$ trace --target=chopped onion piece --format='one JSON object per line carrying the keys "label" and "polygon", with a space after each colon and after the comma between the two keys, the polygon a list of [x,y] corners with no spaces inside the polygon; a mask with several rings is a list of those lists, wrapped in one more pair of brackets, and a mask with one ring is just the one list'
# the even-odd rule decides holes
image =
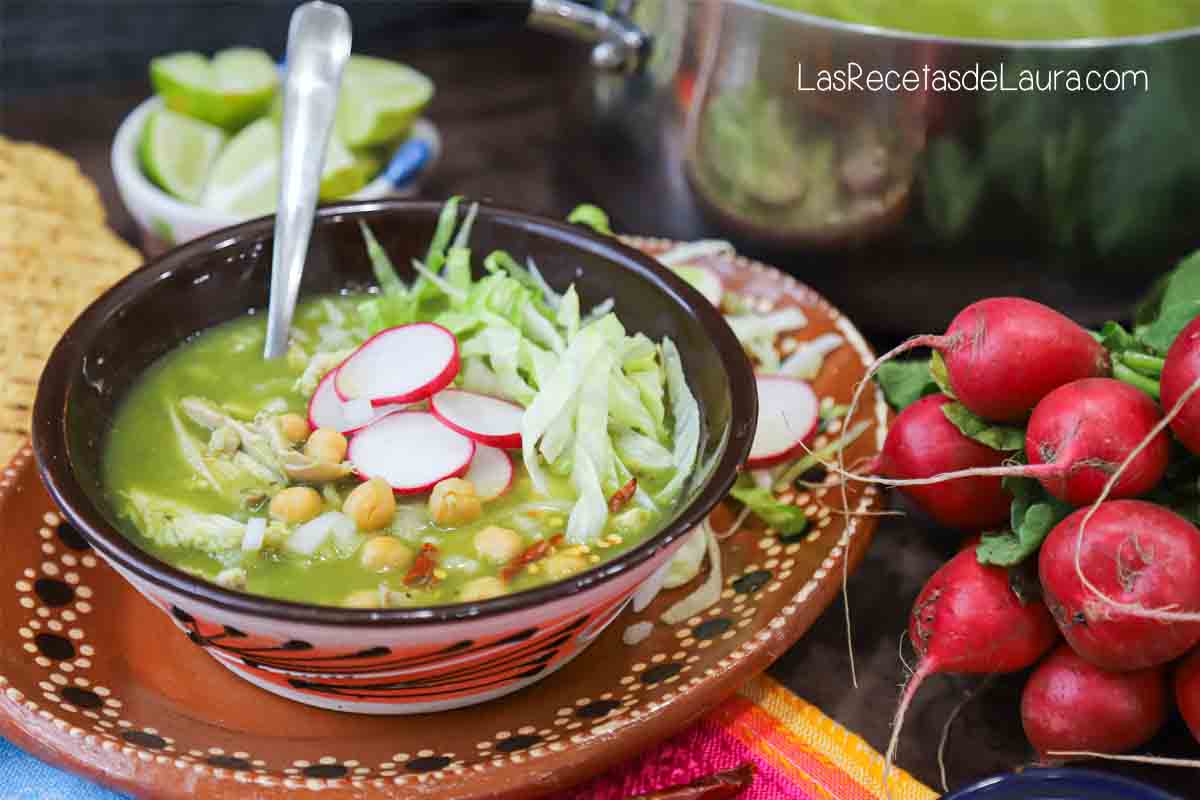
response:
{"label": "chopped onion piece", "polygon": [[775,477],[772,468],[750,469],[751,477],[757,488],[769,488],[775,483]]}
{"label": "chopped onion piece", "polygon": [[717,240],[699,240],[678,245],[657,256],[657,260],[664,265],[673,266],[685,264],[698,259],[710,256],[732,256],[735,252],[733,245],[727,241]]}
{"label": "chopped onion piece", "polygon": [[672,562],[668,561],[657,570],[635,591],[632,601],[633,612],[642,612],[658,594],[661,589]]}
{"label": "chopped onion piece", "polygon": [[346,552],[355,550],[359,543],[358,539],[357,526],[352,518],[342,512],[333,511],[328,513],[334,516],[331,530],[339,550]]}
{"label": "chopped onion piece", "polygon": [[622,638],[624,644],[631,646],[635,646],[645,640],[651,635],[653,628],[653,623],[646,621],[642,621],[628,626],[624,632]]}
{"label": "chopped onion piece", "polygon": [[254,517],[247,522],[241,546],[243,551],[257,551],[261,549],[264,540],[267,524],[266,519],[261,517]]}
{"label": "chopped onion piece", "polygon": [[345,521],[349,522],[352,527],[354,522],[341,512],[331,511],[322,514],[298,527],[287,540],[286,547],[291,551],[306,555],[310,555],[318,549],[330,535],[339,529],[344,530]]}
{"label": "chopped onion piece", "polygon": [[844,340],[841,335],[834,333],[826,333],[809,341],[800,343],[795,351],[782,362],[779,369],[780,374],[786,375],[807,380],[814,380],[820,372],[825,357],[842,346]]}
{"label": "chopped onion piece", "polygon": [[690,594],[669,608],[660,616],[660,620],[667,624],[674,625],[700,613],[719,602],[721,593],[723,580],[721,564],[721,556],[719,543],[706,521],[702,526],[707,540],[707,549],[710,565],[710,571],[703,584]]}

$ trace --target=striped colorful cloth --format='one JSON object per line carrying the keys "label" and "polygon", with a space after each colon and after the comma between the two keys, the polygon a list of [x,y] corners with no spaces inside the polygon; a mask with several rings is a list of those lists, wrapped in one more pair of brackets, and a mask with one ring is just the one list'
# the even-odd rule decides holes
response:
{"label": "striped colorful cloth", "polygon": [[[765,674],[750,681],[736,694],[692,727],[648,751],[635,760],[564,795],[560,800],[618,800],[681,784],[751,761],[756,769],[753,783],[737,800],[878,800],[885,797],[882,781],[883,758],[860,737],[848,731]],[[890,780],[892,800],[931,800],[939,795],[901,770],[893,770]]]}

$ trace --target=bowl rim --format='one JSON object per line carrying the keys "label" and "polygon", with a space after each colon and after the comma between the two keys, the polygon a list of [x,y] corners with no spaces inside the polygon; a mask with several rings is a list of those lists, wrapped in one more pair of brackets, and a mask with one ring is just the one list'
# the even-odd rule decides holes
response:
{"label": "bowl rim", "polygon": [[1049,790],[1080,790],[1088,787],[1118,790],[1129,794],[1131,800],[1180,800],[1171,793],[1127,776],[1090,769],[1074,767],[1030,767],[1018,772],[1008,772],[986,777],[946,794],[942,800],[984,800],[993,794],[1011,789],[1020,789],[1025,792],[1038,789]]}
{"label": "bowl rim", "polygon": [[[481,203],[479,213],[536,235],[546,236],[588,251],[642,276],[695,317],[717,350],[729,379],[731,423],[725,432],[712,471],[696,497],[655,534],[629,550],[565,580],[482,601],[395,609],[358,609],[302,603],[235,591],[191,575],[142,549],[110,523],[75,477],[67,441],[67,395],[74,383],[82,379],[82,363],[91,341],[117,311],[153,286],[181,271],[199,254],[223,249],[245,239],[269,237],[275,217],[267,216],[225,228],[172,249],[144,264],[93,301],[75,320],[56,345],[42,372],[34,405],[32,443],[41,479],[64,516],[109,560],[154,586],[225,611],[284,622],[347,626],[413,626],[498,616],[553,602],[597,586],[644,563],[694,529],[731,487],[750,449],[758,417],[753,368],[733,332],[715,307],[694,288],[649,256],[612,238],[568,223]],[[350,215],[363,216],[379,212],[438,215],[442,202],[383,199],[332,204],[318,208],[317,222]]]}
{"label": "bowl rim", "polygon": [[[151,95],[138,103],[123,117],[116,130],[110,148],[110,164],[116,185],[129,191],[122,193],[122,200],[128,204],[138,201],[139,196],[149,198],[171,214],[171,223],[187,222],[206,227],[210,232],[257,219],[234,212],[213,209],[172,196],[147,177],[139,163],[138,144],[146,118],[155,111],[166,107],[161,96]],[[389,158],[409,141],[419,139],[428,143],[429,153],[414,174],[403,184],[393,185],[386,176],[386,163],[377,176],[357,191],[334,202],[350,202],[358,200],[384,199],[386,192],[401,191],[415,185],[431,172],[440,160],[442,148],[441,134],[432,121],[422,114],[415,120],[409,136],[397,143],[390,153]]]}

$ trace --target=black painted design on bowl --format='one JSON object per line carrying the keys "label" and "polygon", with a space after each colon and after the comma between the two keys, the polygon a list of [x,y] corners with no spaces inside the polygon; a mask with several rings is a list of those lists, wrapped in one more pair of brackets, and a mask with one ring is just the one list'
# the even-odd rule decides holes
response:
{"label": "black painted design on bowl", "polygon": [[693,628],[692,633],[695,638],[702,640],[707,640],[716,638],[729,629],[733,625],[733,621],[727,618],[714,618],[703,622]]}
{"label": "black painted design on bowl", "polygon": [[541,736],[533,734],[517,734],[498,742],[495,747],[495,750],[506,753],[512,753],[527,749],[542,742],[543,738]]}
{"label": "black painted design on bowl", "polygon": [[56,529],[58,537],[63,544],[70,549],[76,551],[85,551],[91,549],[91,545],[77,528],[69,522],[64,521],[59,524]]}
{"label": "black painted design on bowl", "polygon": [[590,719],[598,719],[606,716],[621,705],[619,701],[611,700],[596,700],[576,709],[575,716]]}
{"label": "black painted design on bowl", "polygon": [[646,685],[653,685],[668,679],[680,673],[682,665],[676,662],[669,662],[650,667],[643,672],[641,679],[642,683]]}
{"label": "black painted design on bowl", "polygon": [[103,706],[103,701],[101,697],[92,690],[74,686],[67,686],[60,689],[59,693],[63,700],[82,709],[96,709]]}
{"label": "black painted design on bowl", "polygon": [[126,741],[144,748],[154,750],[161,750],[166,748],[168,744],[166,740],[160,736],[145,731],[137,730],[125,730],[121,735]]}
{"label": "black painted design on bowl", "polygon": [[404,765],[406,769],[412,772],[430,772],[443,769],[452,763],[452,759],[445,756],[431,756],[429,757],[421,757],[410,760]]}
{"label": "black painted design on bowl", "polygon": [[206,763],[213,767],[236,770],[246,771],[252,768],[251,762],[244,758],[228,755],[213,755],[206,758]]}
{"label": "black painted design on bowl", "polygon": [[733,581],[732,587],[736,593],[743,594],[752,594],[758,591],[769,582],[772,577],[772,573],[764,569],[759,569],[745,574]]}
{"label": "black painted design on bowl", "polygon": [[40,653],[47,658],[59,661],[71,659],[75,656],[76,651],[69,639],[55,634],[42,632],[37,634],[34,638],[34,642]]}
{"label": "black painted design on bowl", "polygon": [[[299,690],[319,692],[331,696],[364,700],[397,699],[417,701],[484,691],[536,676],[543,672],[591,617],[583,615],[557,631],[544,632],[540,637],[528,638],[518,647],[492,658],[453,665],[436,673],[414,678],[373,680],[368,678],[353,684],[328,682],[319,680],[295,678],[288,680],[291,687]],[[497,647],[506,639],[476,647],[473,651],[482,651]],[[428,662],[437,664],[432,655],[419,657]],[[381,667],[377,664],[371,666],[371,671],[378,671]],[[387,664],[406,663],[402,659]],[[459,648],[455,655],[466,652]]]}
{"label": "black painted design on bowl", "polygon": [[34,590],[38,597],[48,606],[57,607],[65,606],[75,599],[75,591],[69,584],[54,578],[43,577],[36,580],[34,584]]}

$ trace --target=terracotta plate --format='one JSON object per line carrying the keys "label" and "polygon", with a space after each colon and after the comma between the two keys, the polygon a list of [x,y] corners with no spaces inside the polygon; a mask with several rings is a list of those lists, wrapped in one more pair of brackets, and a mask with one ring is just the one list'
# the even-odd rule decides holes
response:
{"label": "terracotta plate", "polygon": [[[288,702],[244,684],[203,653],[91,552],[83,538],[52,509],[26,447],[0,478],[0,530],[4,538],[0,572],[0,733],[48,761],[133,794],[157,798],[280,798],[318,789],[324,797],[531,798],[570,786],[629,758],[696,719],[794,644],[838,593],[844,558],[852,567],[863,555],[875,526],[871,517],[843,517],[823,507],[841,502],[836,491],[800,492],[793,501],[808,508],[814,525],[792,542],[752,522],[723,542],[724,591],[717,607],[675,626],[656,623],[652,635],[634,647],[622,643],[622,633],[634,621],[652,620],[697,584],[663,594],[642,614],[624,613],[579,659],[532,687],[485,705],[427,716],[367,717],[325,711]],[[766,308],[786,304],[802,307],[810,320],[799,339],[837,330],[848,343],[829,356],[814,389],[825,402],[846,403],[872,354],[854,327],[815,293],[780,273],[749,261],[724,258],[710,260],[728,284]],[[871,455],[882,445],[887,411],[872,388],[861,416],[873,425],[849,450],[848,462]],[[873,511],[880,499],[873,487],[855,487],[849,495],[853,508]],[[653,253],[668,245],[660,240],[630,240]],[[716,511],[718,528],[729,526],[733,515],[723,508]]]}

